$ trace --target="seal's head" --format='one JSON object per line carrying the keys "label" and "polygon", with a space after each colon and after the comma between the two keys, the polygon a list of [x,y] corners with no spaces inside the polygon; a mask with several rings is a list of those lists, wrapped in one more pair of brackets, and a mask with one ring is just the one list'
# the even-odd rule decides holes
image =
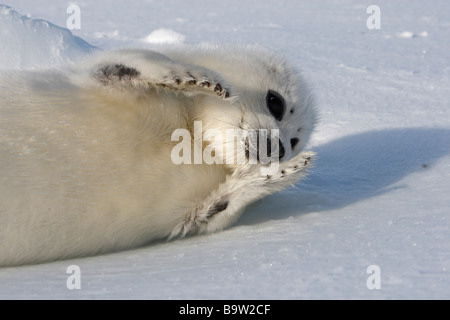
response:
{"label": "seal's head", "polygon": [[[283,58],[273,52],[263,48],[253,46],[241,47],[218,47],[210,46],[199,51],[186,53],[189,62],[214,71],[222,77],[230,93],[230,98],[228,104],[214,97],[207,98],[203,101],[198,119],[203,121],[203,131],[214,128],[222,130],[235,128],[256,134],[255,143],[246,142],[246,156],[253,151],[258,155],[261,141],[260,130],[266,131],[269,138],[276,139],[275,147],[268,145],[267,156],[277,156],[280,161],[287,161],[301,152],[307,143],[316,123],[317,115],[314,100],[309,87],[298,71]],[[273,129],[278,129],[278,136],[270,134]],[[224,142],[225,146],[233,143],[225,138]]]}

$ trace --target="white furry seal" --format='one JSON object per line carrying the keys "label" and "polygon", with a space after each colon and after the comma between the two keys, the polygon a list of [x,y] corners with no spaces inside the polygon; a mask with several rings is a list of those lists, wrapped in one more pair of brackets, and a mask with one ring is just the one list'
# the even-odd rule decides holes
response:
{"label": "white furry seal", "polygon": [[[130,50],[101,53],[71,70],[31,71],[3,73],[0,78],[0,266],[27,264],[115,251],[144,245],[153,240],[221,230],[235,221],[249,203],[282,189],[302,178],[312,163],[313,152],[301,152],[314,126],[316,117],[314,102],[307,86],[300,76],[285,60],[266,50],[254,47],[225,48],[211,47],[168,48],[160,53],[144,50]],[[220,131],[231,128],[250,129],[279,129],[279,170],[273,175],[261,175],[261,164],[176,164],[171,161],[171,153],[178,142],[172,140],[172,132],[182,127],[193,134],[193,121],[201,121],[204,131],[212,127]],[[213,140],[208,144],[215,146],[218,157],[226,143]]]}

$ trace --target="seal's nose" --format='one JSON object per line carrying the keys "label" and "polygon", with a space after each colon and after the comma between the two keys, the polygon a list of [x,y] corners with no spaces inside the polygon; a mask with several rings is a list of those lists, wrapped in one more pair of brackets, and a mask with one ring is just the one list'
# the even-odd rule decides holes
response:
{"label": "seal's nose", "polygon": [[[260,160],[260,152],[263,152],[263,155],[267,156],[267,158],[276,157],[278,156],[279,160],[285,156],[285,149],[280,139],[278,139],[278,145],[273,146],[276,150],[272,151],[272,142],[270,138],[267,138],[266,147],[264,151],[264,148],[260,149],[260,146],[259,133],[256,137],[256,150],[257,150],[256,154],[257,160]],[[250,154],[251,146],[255,145],[250,141],[252,141],[251,139],[247,139],[245,143],[245,155],[248,160],[250,156]]]}
{"label": "seal's nose", "polygon": [[[280,139],[279,138],[278,149],[278,158],[280,159],[284,157],[285,153],[285,149]],[[267,157],[271,157],[272,155],[272,144],[270,139],[268,137],[267,142]]]}

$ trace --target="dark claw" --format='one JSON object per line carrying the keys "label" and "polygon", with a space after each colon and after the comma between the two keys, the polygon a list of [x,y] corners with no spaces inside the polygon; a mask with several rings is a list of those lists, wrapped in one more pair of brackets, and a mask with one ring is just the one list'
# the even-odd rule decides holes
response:
{"label": "dark claw", "polygon": [[222,87],[219,83],[217,84],[216,85],[214,89],[214,92],[221,92],[222,91]]}
{"label": "dark claw", "polygon": [[223,211],[226,209],[227,209],[229,202],[227,199],[223,199],[218,202],[214,204],[212,208],[207,212],[207,218],[211,218],[212,217],[218,213]]}

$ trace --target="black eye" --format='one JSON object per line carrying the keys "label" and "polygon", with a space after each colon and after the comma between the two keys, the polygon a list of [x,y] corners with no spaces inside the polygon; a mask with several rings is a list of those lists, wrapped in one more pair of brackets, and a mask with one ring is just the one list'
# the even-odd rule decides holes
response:
{"label": "black eye", "polygon": [[283,97],[275,91],[269,90],[267,94],[266,99],[267,106],[271,114],[279,121],[281,121],[283,117],[286,108],[285,107],[285,101]]}

